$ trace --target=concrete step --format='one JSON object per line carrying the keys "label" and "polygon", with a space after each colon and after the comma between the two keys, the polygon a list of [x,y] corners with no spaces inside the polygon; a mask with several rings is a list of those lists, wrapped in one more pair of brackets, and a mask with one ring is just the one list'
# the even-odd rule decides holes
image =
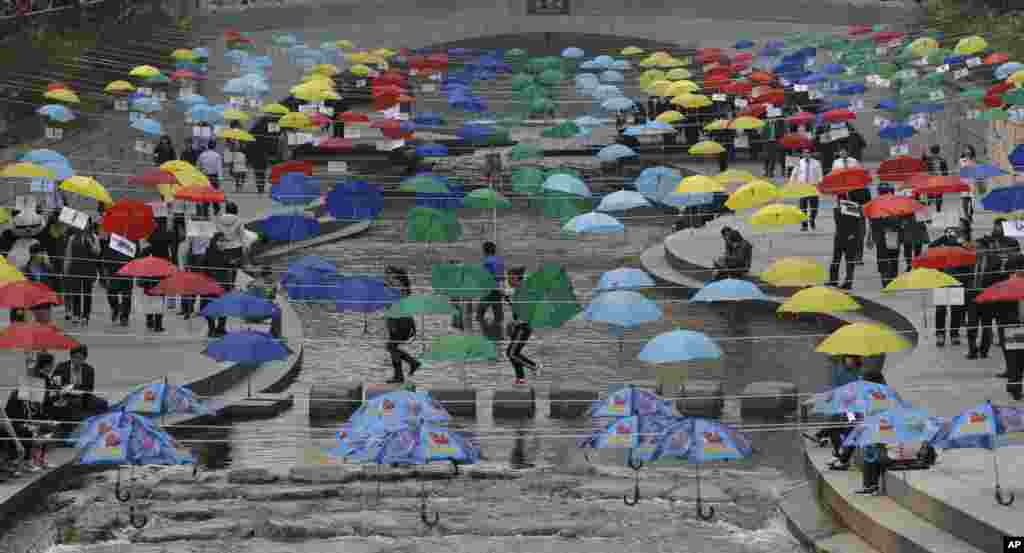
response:
{"label": "concrete step", "polygon": [[952,534],[933,525],[902,506],[889,496],[863,496],[853,493],[862,487],[862,474],[857,471],[831,471],[826,466],[832,455],[828,449],[806,449],[805,455],[823,502],[843,524],[881,553],[982,553],[983,550],[972,545]]}
{"label": "concrete step", "polygon": [[814,542],[814,551],[817,553],[878,553],[878,551],[865,541],[856,535],[850,532],[843,532],[828,538]]}
{"label": "concrete step", "polygon": [[646,271],[661,280],[674,284],[694,289],[694,290],[704,287],[704,282],[689,275],[683,273],[671,266],[666,256],[666,249],[664,244],[658,244],[646,250],[641,255],[641,263]]}
{"label": "concrete step", "polygon": [[278,394],[254,393],[250,396],[227,399],[229,405],[220,412],[223,416],[229,418],[236,418],[248,420],[273,418],[294,405],[294,394]]}

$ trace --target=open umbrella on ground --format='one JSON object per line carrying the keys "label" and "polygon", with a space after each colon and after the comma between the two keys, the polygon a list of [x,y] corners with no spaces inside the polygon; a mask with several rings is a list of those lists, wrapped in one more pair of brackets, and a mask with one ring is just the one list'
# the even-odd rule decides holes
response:
{"label": "open umbrella on ground", "polygon": [[1011,277],[988,287],[981,292],[976,299],[976,302],[981,303],[1016,302],[1024,299],[1024,278],[1017,277],[1016,275],[1011,275]]}
{"label": "open umbrella on ground", "polygon": [[570,279],[564,268],[554,264],[545,264],[539,270],[529,274],[525,280],[516,290],[511,300],[513,310],[519,320],[529,323],[534,329],[549,328],[557,328],[577,315],[581,310]]}
{"label": "open umbrella on ground", "polygon": [[657,336],[645,344],[638,356],[639,360],[649,363],[671,363],[698,360],[713,360],[721,358],[722,352],[718,345],[703,333],[686,330],[675,330]]}
{"label": "open umbrella on ground", "polygon": [[[637,292],[626,290],[615,290],[602,293],[595,297],[581,314],[581,320],[605,323],[609,325],[620,327],[624,329],[659,320],[663,317],[662,311],[656,302]],[[619,352],[623,349],[622,337],[619,336]]]}
{"label": "open umbrella on ground", "polygon": [[209,276],[202,273],[186,271],[178,271],[165,278],[151,290],[151,294],[166,296],[219,296],[225,293],[223,287]]}
{"label": "open umbrella on ground", "polygon": [[462,264],[443,263],[432,266],[432,286],[436,292],[456,298],[481,298],[487,295],[497,288],[497,283],[493,274],[481,265],[475,264]]}
{"label": "open umbrella on ground", "polygon": [[816,347],[816,352],[834,355],[851,355],[868,357],[910,349],[913,345],[905,338],[887,326],[875,323],[858,322],[845,325],[831,334]]}
{"label": "open umbrella on ground", "polygon": [[777,309],[777,313],[834,313],[861,310],[861,305],[845,292],[831,287],[821,286],[815,286],[798,291]]}
{"label": "open umbrella on ground", "polygon": [[634,472],[634,498],[624,497],[625,505],[635,506],[640,500],[640,487],[639,472],[645,463],[653,461],[658,457],[657,445],[659,437],[669,428],[684,419],[672,416],[668,415],[620,415],[610,422],[604,422],[604,428],[594,431],[590,436],[579,443],[579,448],[610,449],[628,449],[626,463]]}
{"label": "open umbrella on ground", "polygon": [[129,262],[117,271],[117,275],[139,278],[164,278],[179,272],[177,266],[162,258],[151,256],[135,259]]}
{"label": "open umbrella on ground", "polygon": [[798,287],[822,285],[826,282],[828,274],[825,268],[813,259],[790,257],[776,260],[759,276],[761,280],[772,285],[782,287]]}
{"label": "open umbrella on ground", "polygon": [[724,279],[706,284],[689,300],[693,302],[702,302],[706,303],[721,302],[731,302],[768,299],[763,293],[753,282],[737,279]]}
{"label": "open umbrella on ground", "polygon": [[912,263],[914,268],[928,268],[938,270],[942,270],[959,267],[974,266],[977,261],[977,254],[975,250],[970,249],[958,246],[937,246],[928,248],[924,255],[914,258]]}
{"label": "open umbrella on ground", "polygon": [[998,212],[1007,213],[1024,210],[1024,185],[1015,184],[1015,185],[1004,187],[994,189],[983,197],[981,203],[985,209]]}
{"label": "open umbrella on ground", "polygon": [[111,407],[111,410],[122,410],[148,416],[162,416],[174,414],[185,414],[208,415],[214,414],[217,410],[211,403],[200,399],[189,387],[171,385],[165,380],[144,385],[128,393],[124,399]]}
{"label": "open umbrella on ground", "polygon": [[283,175],[278,183],[273,185],[271,189],[271,197],[280,204],[292,206],[305,205],[321,197],[319,185],[313,178],[301,173],[293,172]]}
{"label": "open umbrella on ground", "polygon": [[63,305],[63,299],[48,286],[44,284],[26,280],[21,281],[15,281],[0,285],[0,306],[12,309],[30,309],[50,305]]}
{"label": "open umbrella on ground", "polygon": [[304,215],[272,215],[256,223],[257,230],[271,240],[286,242],[297,242],[317,235],[320,231],[320,224],[318,220]]}
{"label": "open umbrella on ground", "polygon": [[246,320],[262,320],[280,315],[280,309],[275,303],[259,297],[242,292],[230,292],[208,303],[200,312],[201,316],[210,318],[231,317]]}
{"label": "open umbrella on ground", "polygon": [[891,194],[884,194],[873,199],[864,205],[864,216],[870,219],[876,219],[894,217],[904,217],[912,215],[917,212],[927,209],[926,205],[920,203],[913,198]]}
{"label": "open umbrella on ground", "polygon": [[345,220],[363,220],[376,218],[383,209],[384,205],[384,197],[380,188],[362,180],[356,180],[337,184],[326,197],[326,207],[329,214],[336,219]]}
{"label": "open umbrella on ground", "polygon": [[864,168],[856,167],[831,172],[819,183],[818,188],[819,192],[826,194],[841,194],[846,193],[863,188],[872,182],[871,174]]}
{"label": "open umbrella on ground", "polygon": [[31,351],[69,350],[79,346],[79,342],[64,335],[54,326],[36,323],[12,323],[0,333],[0,349]]}

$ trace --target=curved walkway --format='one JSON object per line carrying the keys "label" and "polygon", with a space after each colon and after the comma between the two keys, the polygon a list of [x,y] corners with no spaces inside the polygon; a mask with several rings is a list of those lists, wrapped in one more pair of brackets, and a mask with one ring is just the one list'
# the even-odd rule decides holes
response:
{"label": "curved walkway", "polygon": [[[851,493],[860,486],[860,474],[825,470],[831,450],[812,448],[806,454],[818,497],[849,528],[862,538],[852,550],[863,551],[872,547],[883,553],[902,551],[994,551],[1002,536],[1019,533],[1020,507],[999,507],[992,498],[993,479],[991,453],[979,450],[957,450],[940,452],[939,463],[931,469],[901,476],[887,475],[887,497],[860,497]],[[868,302],[890,309],[899,318],[883,321],[900,330],[899,320],[909,323],[920,337],[913,350],[888,356],[885,371],[888,382],[907,399],[937,415],[949,417],[970,406],[989,399],[1008,404],[1004,381],[993,376],[1003,368],[1002,354],[994,347],[989,359],[965,360],[965,346],[936,348],[930,302],[918,292],[881,294],[881,280],[874,265],[873,250],[865,253],[866,264],[857,268],[857,277],[852,293],[867,306]],[[660,279],[697,289],[708,280],[713,260],[722,254],[721,228],[727,225],[737,229],[755,245],[751,274],[758,275],[775,259],[788,256],[811,257],[826,265],[830,262],[833,231],[831,210],[821,210],[817,232],[790,231],[767,234],[752,229],[740,216],[724,216],[699,229],[681,231],[668,236],[663,244],[651,248],[641,257],[646,268]],[[999,457],[1003,488],[1024,498],[1024,459],[1004,453]],[[984,233],[991,225],[991,217],[976,217],[976,229]],[[768,290],[779,298],[786,295],[784,290]],[[878,309],[865,309],[865,314],[878,315]],[[842,318],[852,320],[863,315]]]}

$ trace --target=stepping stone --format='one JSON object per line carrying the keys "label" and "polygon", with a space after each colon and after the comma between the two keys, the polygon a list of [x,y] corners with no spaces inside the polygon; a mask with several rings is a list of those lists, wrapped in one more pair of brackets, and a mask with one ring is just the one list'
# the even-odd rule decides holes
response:
{"label": "stepping stone", "polygon": [[751,383],[745,387],[741,393],[741,416],[745,418],[749,416],[769,418],[781,418],[795,414],[797,407],[796,386],[790,382],[776,381],[761,381]]}

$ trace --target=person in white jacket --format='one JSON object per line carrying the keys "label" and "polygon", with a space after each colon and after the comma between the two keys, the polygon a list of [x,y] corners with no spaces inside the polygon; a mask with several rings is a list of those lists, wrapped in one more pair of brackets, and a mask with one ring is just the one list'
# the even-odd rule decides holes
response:
{"label": "person in white jacket", "polygon": [[234,266],[245,266],[247,241],[246,230],[242,221],[239,217],[237,204],[229,201],[225,203],[224,214],[216,216],[214,221],[218,231],[224,235],[222,247],[226,254],[232,257],[236,262]]}
{"label": "person in white jacket", "polygon": [[[823,179],[823,172],[821,164],[818,160],[812,157],[810,149],[804,149],[790,177],[790,183],[796,183],[816,185]],[[802,223],[801,231],[808,231],[808,226],[812,229],[816,228],[815,223],[818,212],[819,200],[818,195],[800,197],[799,205],[801,210],[807,215],[808,219]]]}
{"label": "person in white jacket", "polygon": [[856,168],[861,166],[860,162],[857,159],[850,157],[845,149],[840,149],[838,153],[837,159],[833,162],[831,170],[834,171]]}

